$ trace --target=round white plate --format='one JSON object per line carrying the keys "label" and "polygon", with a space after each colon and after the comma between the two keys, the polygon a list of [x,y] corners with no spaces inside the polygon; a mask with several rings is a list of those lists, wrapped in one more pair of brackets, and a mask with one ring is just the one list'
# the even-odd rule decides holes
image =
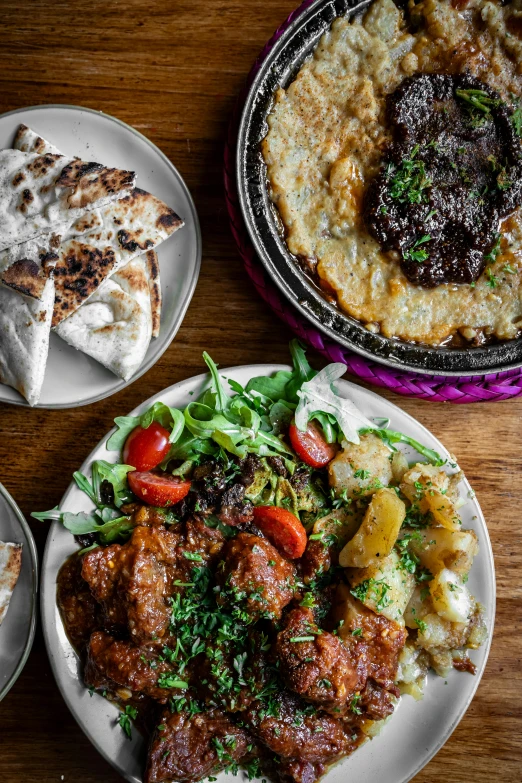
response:
{"label": "round white plate", "polygon": [[37,554],[33,537],[25,518],[7,490],[0,483],[0,541],[23,544],[22,563],[20,575],[12,595],[8,611],[0,627],[0,701],[4,698],[19,676],[25,664],[31,649],[34,637],[36,622],[36,597],[38,584],[37,569]]}
{"label": "round white plate", "polygon": [[[365,783],[407,783],[444,744],[464,714],[472,699],[484,670],[490,646],[489,641],[471,656],[477,667],[476,675],[452,672],[446,681],[431,674],[423,701],[417,703],[410,697],[403,697],[395,714],[380,735],[330,771],[326,783],[343,783],[348,779],[361,780]],[[66,636],[56,603],[56,576],[63,562],[77,547],[72,535],[56,521],[50,529],[44,554],[41,604],[44,635],[54,674],[63,696],[76,720],[98,750],[126,780],[136,783],[141,781],[144,753],[144,742],[135,729],[132,741],[127,740],[116,722],[119,710],[99,695],[90,696],[83,683],[79,661]],[[471,591],[484,606],[491,640],[495,610],[495,582],[493,556],[484,517],[468,483],[461,483],[461,495],[469,501],[462,509],[463,528],[474,528],[479,537],[480,551],[475,560],[468,583]],[[428,430],[399,408],[375,394],[348,382],[341,382],[353,400],[368,417],[385,417],[391,420],[390,426],[449,456],[443,446]],[[132,415],[140,414],[158,400],[175,407],[184,407],[200,392],[208,381],[208,375],[201,375],[170,387],[137,407]],[[253,365],[221,371],[223,375],[245,385],[250,377],[290,368],[279,365]],[[59,505],[62,510],[75,512],[91,510],[92,504],[75,484],[71,484]],[[93,459],[103,459],[114,462],[117,454],[107,451],[105,437],[89,456],[80,470],[88,475]],[[234,783],[234,776],[220,774],[218,783]],[[406,448],[405,452],[411,460],[414,452]]]}
{"label": "round white plate", "polygon": [[[201,263],[201,236],[197,213],[188,189],[176,168],[156,146],[136,130],[113,117],[86,108],[64,105],[41,105],[11,112],[0,116],[0,148],[12,147],[16,130],[21,123],[30,127],[65,154],[115,167],[138,172],[137,185],[161,199],[184,219],[186,224],[156,249],[160,265],[163,301],[160,336],[152,340],[142,366],[127,383],[116,376],[93,359],[71,347],[51,332],[49,355],[39,408],[70,408],[92,403],[118,392],[149,370],[158,360],[170,344],[181,324],[195,288]],[[18,392],[0,383],[0,401],[20,405],[29,405]]]}

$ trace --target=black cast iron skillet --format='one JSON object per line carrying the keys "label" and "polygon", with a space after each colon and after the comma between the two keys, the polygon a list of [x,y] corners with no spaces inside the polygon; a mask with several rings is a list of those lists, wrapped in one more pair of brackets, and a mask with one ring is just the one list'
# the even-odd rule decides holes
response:
{"label": "black cast iron skillet", "polygon": [[317,328],[333,340],[365,357],[393,367],[428,374],[467,376],[507,370],[522,366],[522,338],[477,348],[456,349],[428,347],[372,334],[364,326],[329,303],[300,268],[285,244],[279,218],[268,196],[266,168],[261,155],[260,144],[268,130],[266,118],[270,110],[275,90],[288,85],[296,75],[301,65],[337,17],[348,14],[353,15],[369,6],[371,0],[317,0],[289,26],[267,56],[250,89],[241,119],[237,147],[236,172],[240,203],[248,231],[258,255],[270,276],[293,305]]}

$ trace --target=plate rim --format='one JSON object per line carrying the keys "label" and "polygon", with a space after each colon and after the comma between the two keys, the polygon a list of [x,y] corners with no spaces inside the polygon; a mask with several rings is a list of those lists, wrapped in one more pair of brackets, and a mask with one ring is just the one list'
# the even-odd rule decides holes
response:
{"label": "plate rim", "polygon": [[[371,334],[365,330],[361,322],[326,301],[301,272],[275,225],[276,219],[263,216],[272,209],[267,186],[262,186],[263,194],[269,201],[268,207],[260,207],[250,192],[257,187],[257,176],[248,174],[253,164],[247,157],[253,156],[252,142],[249,138],[252,116],[261,83],[273,69],[274,62],[299,27],[306,25],[314,14],[320,14],[323,6],[332,7],[342,0],[315,0],[292,20],[267,51],[247,89],[238,124],[234,166],[240,211],[250,240],[266,272],[290,304],[318,331],[344,348],[368,360],[399,371],[433,377],[465,378],[482,377],[515,370],[522,368],[522,337],[504,341],[489,347],[450,350]],[[285,246],[277,249],[277,264],[258,229],[259,212],[270,226],[269,233],[277,233],[276,243]],[[341,13],[336,12],[334,19],[344,14],[352,16],[370,5],[373,0],[344,0],[349,7]],[[356,331],[364,345],[336,330],[334,324],[338,319]],[[467,367],[460,369],[444,368],[444,356],[454,357],[452,361],[467,361]],[[517,353],[519,358],[496,357],[496,353],[511,351]],[[487,360],[490,364],[472,366],[469,362],[474,358]],[[406,351],[417,353],[420,359],[411,364]],[[384,350],[374,352],[369,345],[373,339],[378,347],[381,343]],[[286,66],[295,75],[295,59]],[[425,367],[422,357],[428,362],[432,360],[437,366]],[[325,314],[324,322],[316,313],[321,309]],[[315,49],[324,29],[306,57]],[[265,123],[269,109],[263,109],[263,119]],[[294,291],[293,285],[299,286],[300,291]],[[404,351],[404,357],[394,352]]]}
{"label": "plate rim", "polygon": [[112,115],[102,111],[74,104],[51,103],[34,105],[11,110],[0,114],[0,119],[23,112],[51,109],[65,109],[84,112],[100,116],[115,123],[147,143],[160,157],[172,171],[177,179],[189,205],[194,223],[195,233],[195,264],[188,290],[178,315],[173,321],[164,339],[164,346],[156,357],[143,362],[135,374],[127,381],[118,378],[116,386],[109,390],[80,401],[65,404],[61,403],[39,404],[32,406],[21,396],[15,399],[4,399],[2,389],[5,385],[0,382],[0,403],[31,409],[48,410],[63,410],[74,409],[95,403],[112,396],[127,388],[155,366],[170,346],[182,325],[189,306],[192,301],[201,270],[202,256],[202,236],[198,213],[193,198],[187,185],[177,168],[162,150],[143,134],[132,126]]}
{"label": "plate rim", "polygon": [[[424,768],[446,743],[468,710],[483,677],[488,661],[494,634],[496,613],[496,576],[494,556],[487,524],[480,504],[475,497],[477,515],[482,528],[481,537],[481,547],[485,546],[487,567],[490,575],[492,608],[488,620],[488,638],[482,648],[484,655],[482,664],[476,675],[470,694],[462,705],[456,718],[446,729],[432,750],[424,756],[411,774],[396,783],[407,783]],[[50,556],[51,540],[55,530],[60,528],[60,523],[55,520],[49,528],[42,560],[42,584],[40,594],[40,604],[42,628],[46,649],[55,681],[60,693],[72,715],[97,752],[115,769],[121,774],[121,770],[117,768],[115,762],[91,737],[90,732],[76,715],[76,708],[71,707],[73,700],[66,689],[62,689],[57,674],[58,670],[57,657],[54,653],[45,619],[48,588],[46,582],[47,562]],[[343,378],[343,383],[362,391],[377,400],[385,402],[398,410],[432,439],[443,454],[449,454],[448,450],[434,434],[424,425],[404,409],[375,392]],[[210,374],[206,372],[179,381],[153,395],[139,404],[127,415],[132,416],[145,409],[167,393],[186,384],[196,385],[210,379]],[[220,375],[225,376],[236,370],[249,370],[256,374],[291,369],[289,365],[264,363],[219,368]],[[92,462],[92,456],[110,437],[118,429],[115,425],[108,433],[100,439],[83,462],[79,470],[85,472]],[[71,480],[60,501],[59,507],[63,506],[71,493],[78,487]],[[52,610],[56,607],[55,588],[52,597]],[[468,479],[464,476],[465,485],[471,489]],[[135,780],[127,776],[123,773],[126,780]],[[55,579],[51,587],[56,587]]]}
{"label": "plate rim", "polygon": [[31,610],[27,636],[21,656],[11,676],[7,682],[0,690],[0,702],[5,698],[15,683],[22,672],[27,661],[33,645],[36,630],[38,597],[39,577],[38,558],[36,546],[33,535],[28,523],[14,499],[2,483],[0,481],[0,494],[8,504],[15,515],[23,531],[28,544],[31,563],[32,586],[31,595]]}

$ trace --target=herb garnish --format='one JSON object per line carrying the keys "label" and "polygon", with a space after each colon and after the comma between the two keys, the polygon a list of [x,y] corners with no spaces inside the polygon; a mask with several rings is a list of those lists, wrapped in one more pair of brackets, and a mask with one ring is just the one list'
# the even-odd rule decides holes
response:
{"label": "herb garnish", "polygon": [[402,203],[418,204],[426,200],[427,195],[425,191],[431,186],[432,182],[426,174],[425,165],[423,161],[416,159],[419,149],[419,144],[412,149],[409,158],[403,159],[397,168],[391,163],[386,172],[391,183],[390,194],[391,198]]}

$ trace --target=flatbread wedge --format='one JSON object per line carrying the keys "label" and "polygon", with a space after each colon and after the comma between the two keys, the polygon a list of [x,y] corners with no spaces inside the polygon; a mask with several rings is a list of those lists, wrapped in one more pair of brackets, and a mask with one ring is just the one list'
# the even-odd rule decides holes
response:
{"label": "flatbread wedge", "polygon": [[72,346],[92,357],[124,380],[131,378],[142,363],[152,337],[152,310],[151,306],[149,265],[145,256],[139,256],[128,263],[103,284],[76,312],[60,323],[56,330],[57,334]]}
{"label": "flatbread wedge", "polygon": [[0,252],[0,282],[28,296],[41,299],[47,281],[59,257],[57,251],[60,245],[61,237],[53,233],[45,233],[36,238],[11,247]]}
{"label": "flatbread wedge", "polygon": [[[130,198],[120,205],[90,212],[75,222],[66,233],[65,242],[69,243],[67,247],[60,250],[60,262],[56,276],[56,304],[53,326],[57,327],[62,320],[72,314],[96,290],[104,280],[136,254],[156,245],[183,225],[183,221],[164,203],[142,190],[136,188]],[[161,306],[161,292],[159,263],[155,253],[147,252],[146,257],[149,266],[152,312],[152,337],[158,337],[160,328]],[[20,125],[15,137],[14,147],[27,152],[35,151],[40,153],[59,152],[56,147],[25,125]],[[116,257],[121,251],[121,258]]]}
{"label": "flatbread wedge", "polygon": [[21,571],[22,559],[22,544],[13,543],[0,541],[0,625],[1,625],[7,613],[10,601]]}
{"label": "flatbread wedge", "polygon": [[50,329],[54,303],[54,282],[52,277],[47,280],[40,300],[26,296],[10,288],[0,285],[0,381],[18,390],[32,406],[38,403],[44,378],[49,345]]}
{"label": "flatbread wedge", "polygon": [[47,153],[60,155],[62,154],[59,149],[25,125],[21,124],[16,133],[13,145],[13,149],[17,149],[23,152],[30,153],[35,153],[42,155]]}
{"label": "flatbread wedge", "polygon": [[138,255],[157,246],[183,225],[182,219],[162,201],[136,187],[131,194],[111,204],[96,214],[102,223],[78,236],[81,226],[73,225],[63,241],[58,252],[59,258],[54,269],[56,296],[52,325],[54,329],[79,308],[97,290],[101,283]]}
{"label": "flatbread wedge", "polygon": [[82,161],[48,153],[42,155],[7,149],[0,151],[0,250],[29,240],[51,230],[60,233],[60,227],[67,225],[90,210],[102,207],[130,193],[135,184],[136,176],[134,172],[108,168],[99,163]]}

